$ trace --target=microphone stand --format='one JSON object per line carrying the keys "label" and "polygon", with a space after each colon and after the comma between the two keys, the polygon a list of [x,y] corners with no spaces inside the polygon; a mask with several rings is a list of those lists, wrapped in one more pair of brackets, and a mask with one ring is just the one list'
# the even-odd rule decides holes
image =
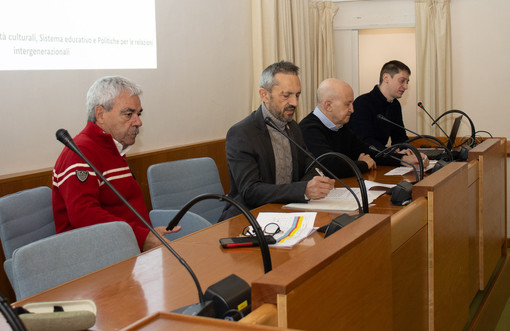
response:
{"label": "microphone stand", "polygon": [[254,230],[261,250],[265,273],[267,273],[272,270],[271,259],[267,242],[262,229],[252,214],[245,206],[233,199],[225,195],[211,193],[207,194],[202,194],[194,198],[185,205],[174,217],[169,223],[166,229],[171,230],[175,227],[190,208],[200,201],[208,199],[216,199],[220,201],[226,201],[230,203],[240,210],[247,219]]}
{"label": "microphone stand", "polygon": [[[428,141],[439,144],[446,152],[451,160],[453,161],[453,157],[451,152],[440,140],[435,137],[427,135],[421,135],[392,121],[391,121],[381,114],[380,114],[376,117],[387,122],[393,125],[410,132],[414,134],[417,137],[407,140],[408,143],[414,141],[414,140],[422,138]],[[441,163],[439,164],[441,164],[439,168],[441,168],[445,164]]]}
{"label": "microphone stand", "polygon": [[439,146],[445,150],[445,152],[450,160],[451,161],[453,162],[454,160],[453,154],[451,152],[444,143],[440,141],[437,137],[426,135],[418,135],[408,140],[407,139],[407,143],[410,143],[416,140],[423,138],[427,140],[434,140]]}
{"label": "microphone stand", "polygon": [[418,107],[422,109],[434,123],[430,126],[433,126],[435,124],[442,132],[449,140],[449,135],[436,123],[434,122],[434,118],[428,112],[424,107],[422,103],[423,102],[418,102]]}
{"label": "microphone stand", "polygon": [[214,317],[213,305],[212,301],[206,301],[197,277],[191,268],[186,262],[167,242],[136,210],[95,167],[84,155],[72,139],[67,130],[63,129],[59,129],[56,133],[57,140],[58,140],[75,153],[86,162],[97,175],[133,213],[156,237],[178,260],[188,271],[194,281],[198,291],[199,303],[190,305],[183,308],[181,313],[187,315],[193,315]]}
{"label": "microphone stand", "polygon": [[[440,115],[432,124],[433,125],[435,124],[444,116],[451,113],[458,113],[466,117],[468,120],[470,124],[471,130],[471,136],[472,142],[470,146],[470,147],[474,147],[476,144],[476,132],[474,124],[470,117],[464,112],[460,110],[452,109]],[[454,144],[454,142],[451,143]]]}
{"label": "microphone stand", "polygon": [[[356,165],[350,158],[343,154],[336,152],[329,152],[321,155],[317,158],[313,158],[314,160],[306,169],[305,173],[307,173],[315,163],[320,164],[319,161],[322,159],[333,156],[340,158],[349,165],[355,174],[358,184],[360,188],[360,192],[362,200],[363,213],[369,213],[369,209],[368,196],[365,183],[361,173],[359,169]],[[350,187],[346,185],[329,170],[325,166],[321,165],[324,170],[336,180],[340,182],[349,192],[355,196],[358,203],[358,207],[360,207],[360,204],[355,194]]]}
{"label": "microphone stand", "polygon": [[[346,185],[316,158],[287,134],[278,128],[272,120],[271,118],[267,117],[264,120],[266,124],[274,129],[284,136],[310,158],[313,160],[312,164],[316,162],[326,173],[339,182],[353,195],[358,205],[358,214],[354,215],[342,214],[331,221],[328,225],[322,227],[317,231],[325,233],[325,238],[361,217],[364,213],[362,212],[368,213],[369,208],[366,187],[363,179],[356,165],[351,160],[351,163],[347,162],[351,166],[357,177],[360,188],[360,192],[364,193],[361,198],[365,203],[362,210],[362,208],[358,198],[351,188]],[[346,156],[340,153],[330,153],[345,160],[348,159]],[[327,153],[323,155],[329,154]]]}
{"label": "microphone stand", "polygon": [[[392,197],[391,200],[393,204],[399,205],[403,205],[412,199],[412,183],[406,181],[402,181],[393,188],[391,189],[391,193]],[[423,161],[417,148],[412,145],[408,143],[400,143],[392,146],[388,148],[391,152],[397,148],[402,147],[406,147],[410,149],[415,155],[418,161],[419,168],[420,180],[424,178],[424,170]]]}
{"label": "microphone stand", "polygon": [[370,151],[371,150],[379,153],[374,157],[378,158],[381,154],[384,157],[389,157],[391,158],[399,161],[406,164],[412,168],[413,168],[417,183],[420,179],[418,173],[415,166],[411,163],[398,158],[391,154],[394,150],[393,146],[389,147],[382,151],[378,150],[375,146],[371,145],[369,147]]}
{"label": "microphone stand", "polygon": [[421,181],[424,177],[424,168],[423,161],[419,152],[416,147],[408,143],[401,143],[393,145],[390,148],[396,149],[396,148],[405,147],[411,150],[416,157],[418,161],[419,169],[419,177]]}

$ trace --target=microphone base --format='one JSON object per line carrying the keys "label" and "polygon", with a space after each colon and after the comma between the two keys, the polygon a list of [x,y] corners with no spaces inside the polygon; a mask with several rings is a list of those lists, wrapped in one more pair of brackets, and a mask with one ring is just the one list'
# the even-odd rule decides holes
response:
{"label": "microphone base", "polygon": [[450,162],[448,161],[442,160],[438,160],[434,166],[430,171],[431,174],[439,170],[445,166]]}
{"label": "microphone base", "polygon": [[212,285],[207,289],[204,295],[204,300],[211,300],[214,304],[214,309],[216,314],[216,318],[224,319],[229,318],[233,320],[238,320],[244,316],[248,315],[251,311],[251,288],[249,284],[235,274],[232,274],[227,277]]}
{"label": "microphone base", "polygon": [[334,219],[328,224],[318,229],[319,232],[324,232],[325,234],[325,238],[326,238],[332,234],[339,230],[358,219],[359,218],[365,214],[357,214],[353,215],[343,214]]}
{"label": "microphone base", "polygon": [[214,303],[210,300],[209,300],[202,303],[198,303],[182,307],[172,311],[172,312],[184,315],[197,316],[210,317],[214,318],[215,316]]}
{"label": "microphone base", "polygon": [[412,190],[413,184],[409,182],[405,181],[399,182],[396,186],[389,190],[389,191],[391,191],[392,198],[391,196],[391,201],[393,205],[402,206],[411,202],[412,198]]}

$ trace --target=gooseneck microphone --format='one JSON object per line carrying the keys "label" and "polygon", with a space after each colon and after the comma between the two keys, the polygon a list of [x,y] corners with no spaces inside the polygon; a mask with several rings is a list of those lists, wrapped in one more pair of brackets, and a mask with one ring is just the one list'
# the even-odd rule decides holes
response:
{"label": "gooseneck microphone", "polygon": [[[360,188],[360,192],[362,199],[363,213],[369,213],[368,204],[368,196],[365,183],[363,178],[361,172],[354,162],[347,156],[343,154],[336,152],[327,152],[314,159],[314,161],[309,165],[305,171],[305,173],[308,173],[315,163],[319,164],[322,159],[330,157],[335,157],[339,158],[343,161],[348,164],[353,171],[357,179],[358,184]],[[341,183],[345,187],[353,194],[354,194],[351,188],[344,184],[340,179],[335,176],[333,178]],[[328,173],[334,176],[329,169],[325,169]],[[326,166],[321,165],[322,169]],[[309,156],[314,156],[310,154]]]}
{"label": "gooseneck microphone", "polygon": [[[419,172],[419,180],[422,180],[424,176],[424,168],[423,161],[419,152],[416,147],[408,143],[399,143],[391,146],[380,152],[380,154],[382,154],[385,156],[389,155],[397,149],[402,147],[410,149],[416,157],[418,162]],[[413,168],[416,173],[416,169],[413,165]],[[405,163],[409,164],[410,163],[404,162]]]}
{"label": "gooseneck microphone", "polygon": [[387,118],[383,115],[378,113],[377,118],[378,118],[391,124],[407,131],[415,135],[415,137],[408,140],[407,143],[409,143],[415,140],[420,139],[424,139],[437,145],[444,149],[449,158],[453,161],[453,156],[451,152],[444,143],[439,140],[438,138],[428,135],[421,135],[411,130],[392,121]]}
{"label": "gooseneck microphone", "polygon": [[166,229],[171,230],[175,227],[190,208],[200,201],[208,199],[216,199],[220,201],[227,201],[236,207],[245,216],[256,233],[256,237],[259,243],[263,261],[265,273],[266,273],[272,270],[271,259],[267,242],[262,229],[252,214],[247,208],[237,201],[225,195],[210,193],[208,194],[202,194],[192,199],[185,205],[180,210],[169,223]]}
{"label": "gooseneck microphone", "polygon": [[[359,170],[355,164],[343,154],[339,153],[327,153],[323,155],[328,156],[333,155],[341,158],[349,164],[356,175],[360,188],[361,196],[362,194],[363,208],[358,198],[351,188],[344,183],[318,160],[322,157],[316,158],[287,134],[283,131],[274,123],[270,117],[266,117],[264,120],[266,124],[274,129],[284,136],[310,158],[313,160],[312,164],[316,163],[329,175],[340,183],[352,194],[358,205],[358,215],[353,215],[343,214],[337,217],[328,225],[319,229],[319,231],[325,231],[325,238],[356,220],[364,214],[369,212],[368,197],[365,184]],[[347,160],[351,161],[350,164]],[[311,167],[309,166],[307,170]]]}
{"label": "gooseneck microphone", "polygon": [[[471,135],[472,143],[468,146],[473,147],[476,145],[476,132],[474,124],[470,117],[464,112],[460,110],[459,110],[454,109],[447,111],[439,116],[432,124],[433,125],[437,123],[441,118],[448,114],[453,113],[458,113],[466,117],[468,120],[470,124],[471,130]],[[454,143],[453,141],[452,144]]]}
{"label": "gooseneck microphone", "polygon": [[212,301],[206,301],[199,282],[195,274],[191,268],[186,262],[166,241],[134,208],[97,169],[84,155],[72,139],[67,130],[63,129],[59,129],[56,133],[56,138],[86,162],[96,174],[134,214],[156,237],[177,259],[188,271],[195,283],[198,293],[199,303],[187,306],[180,310],[182,314],[214,317],[214,310]]}
{"label": "gooseneck microphone", "polygon": [[424,111],[433,122],[432,127],[435,124],[442,132],[448,139],[450,139],[449,135],[445,132],[439,124],[435,122],[433,117],[430,114],[425,108],[422,103],[423,102],[418,102],[418,107]]}
{"label": "gooseneck microphone", "polygon": [[439,146],[443,149],[448,157],[449,160],[453,162],[454,161],[454,157],[450,149],[440,140],[436,137],[428,135],[419,135],[414,137],[407,140],[407,143],[410,143],[416,140],[421,139],[425,139],[429,141],[434,140],[437,144]]}
{"label": "gooseneck microphone", "polygon": [[381,151],[371,144],[369,147],[370,150],[379,153],[375,156],[376,158],[382,155],[384,157],[389,157],[405,164],[412,168],[415,174],[416,180],[417,183],[420,180],[418,171],[417,171],[415,166],[411,163],[398,158],[391,153],[395,150],[391,147],[387,148],[382,151]]}
{"label": "gooseneck microphone", "polygon": [[[411,201],[412,197],[412,191],[413,183],[404,180],[399,183],[388,191],[387,193],[391,194],[391,200],[393,204],[398,205],[404,205]],[[423,179],[424,173],[424,169],[423,162],[419,153],[417,149],[413,146],[408,143],[399,143],[391,146],[378,153],[386,156],[390,155],[394,150],[401,147],[405,147],[408,148],[415,154],[418,161],[419,169],[419,180]],[[414,171],[418,179],[418,173],[413,165]],[[370,149],[377,151],[376,147],[370,146]]]}

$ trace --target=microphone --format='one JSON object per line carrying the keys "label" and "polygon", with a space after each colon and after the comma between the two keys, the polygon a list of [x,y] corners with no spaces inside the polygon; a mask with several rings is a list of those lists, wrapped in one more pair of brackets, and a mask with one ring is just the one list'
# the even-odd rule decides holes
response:
{"label": "microphone", "polygon": [[425,108],[422,103],[423,102],[418,102],[418,107],[422,109],[429,117],[433,122],[432,127],[435,123],[437,126],[448,139],[450,138],[448,134],[435,122],[433,117],[430,114]]}
{"label": "microphone", "polygon": [[436,137],[431,136],[427,135],[421,135],[411,130],[392,121],[388,119],[384,116],[382,114],[378,114],[377,117],[378,118],[387,122],[391,124],[407,131],[410,132],[415,135],[415,137],[408,140],[407,143],[409,143],[418,139],[424,139],[437,145],[444,149],[451,161],[453,161],[453,156],[451,152],[446,146],[443,142],[442,142]]}
{"label": "microphone", "polygon": [[[413,183],[408,182],[406,181],[402,181],[393,188],[391,190],[391,195],[392,195],[391,199],[392,203],[399,205],[404,205],[408,203],[412,198],[412,189]],[[397,147],[395,148],[404,147],[409,148],[415,155],[418,161],[419,168],[420,180],[424,178],[424,170],[423,161],[419,152],[416,147],[408,143],[399,143],[390,147]]]}
{"label": "microphone", "polygon": [[[327,153],[316,158],[287,134],[275,125],[271,118],[267,117],[264,120],[266,124],[270,126],[284,136],[310,158],[314,160],[308,168],[315,163],[316,163],[334,179],[341,183],[354,197],[358,205],[358,215],[353,215],[343,214],[337,217],[328,225],[320,228],[318,231],[325,232],[325,238],[361,217],[365,213],[369,213],[368,196],[364,181],[357,166],[346,156],[340,153]],[[342,158],[345,161],[350,165],[356,176],[359,185],[363,203],[363,209],[358,198],[351,188],[344,183],[319,161],[319,158],[325,157],[332,155]]]}
{"label": "microphone", "polygon": [[220,201],[226,201],[230,203],[240,210],[247,219],[254,230],[258,241],[262,256],[265,273],[267,273],[272,270],[270,253],[266,239],[262,229],[250,211],[243,205],[237,201],[225,195],[211,193],[209,194],[202,194],[194,198],[185,205],[181,209],[169,223],[166,229],[171,230],[175,227],[190,208],[198,202],[208,199],[217,199]]}
{"label": "microphone", "polygon": [[188,271],[194,281],[198,291],[199,303],[190,305],[179,309],[180,313],[187,315],[203,316],[214,317],[213,301],[206,301],[197,277],[191,268],[186,262],[166,241],[134,208],[95,167],[84,155],[72,139],[67,130],[63,129],[59,129],[56,133],[56,138],[75,153],[89,165],[96,174],[134,214],[156,237],[177,259]]}
{"label": "microphone", "polygon": [[[391,194],[391,200],[393,204],[398,205],[404,205],[408,203],[412,198],[412,189],[413,183],[404,180],[399,183],[394,187],[390,189],[387,193]],[[397,158],[390,154],[397,148],[401,147],[405,147],[411,149],[416,156],[418,160],[420,178],[418,179],[422,180],[424,175],[423,162],[420,155],[418,151],[414,146],[407,143],[399,143],[391,146],[382,151],[378,151],[378,149],[373,146],[368,147],[372,150],[377,151],[381,154],[392,157]],[[418,178],[418,173],[413,165],[407,162],[400,160],[405,163],[411,165],[415,172],[416,178]]]}
{"label": "microphone", "polygon": [[472,143],[468,146],[473,147],[476,145],[476,132],[474,124],[470,117],[464,112],[460,110],[452,109],[440,115],[432,124],[433,125],[435,124],[444,116],[451,113],[458,113],[466,117],[468,120],[470,124],[471,130],[471,135]]}
{"label": "microphone", "polygon": [[[333,156],[341,159],[345,162],[349,164],[355,175],[357,179],[360,189],[360,193],[362,197],[362,204],[364,213],[369,213],[368,204],[368,196],[365,183],[360,170],[352,160],[344,154],[336,152],[327,152],[314,159],[314,161],[306,168],[305,173],[308,173],[315,163],[319,163],[322,159]],[[355,199],[357,200],[357,197],[350,187],[346,185],[338,178],[334,177],[338,181],[352,194],[355,195]],[[335,176],[323,165],[320,166],[327,170],[328,174]],[[360,205],[358,200],[358,210]],[[310,158],[314,155],[309,154]]]}
{"label": "microphone", "polygon": [[419,176],[421,181],[422,180],[424,176],[424,168],[423,161],[419,152],[416,147],[408,143],[401,143],[391,146],[394,147],[398,148],[401,147],[406,147],[412,151],[415,155],[418,161],[419,171],[420,176]]}
{"label": "microphone", "polygon": [[394,146],[389,147],[382,151],[381,151],[374,146],[370,144],[369,149],[371,150],[379,153],[375,156],[376,158],[383,154],[383,157],[389,157],[393,159],[401,162],[404,163],[409,166],[413,169],[416,177],[416,181],[417,183],[420,179],[418,173],[415,166],[411,163],[398,158],[399,157],[395,157],[392,153],[393,152],[395,148],[393,148]]}

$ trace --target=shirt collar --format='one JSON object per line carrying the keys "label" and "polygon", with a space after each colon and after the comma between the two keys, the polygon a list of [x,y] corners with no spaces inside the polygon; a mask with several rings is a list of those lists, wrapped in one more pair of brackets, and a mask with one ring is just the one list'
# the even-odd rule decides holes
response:
{"label": "shirt collar", "polygon": [[123,156],[131,149],[131,146],[127,146],[126,148],[123,148],[123,145],[115,139],[112,137],[113,140],[118,150],[120,155]]}
{"label": "shirt collar", "polygon": [[338,127],[337,125],[336,125],[328,118],[324,114],[318,107],[316,107],[313,112],[314,115],[319,118],[320,121],[329,129],[335,132],[337,132],[339,129],[343,127],[343,126]]}

